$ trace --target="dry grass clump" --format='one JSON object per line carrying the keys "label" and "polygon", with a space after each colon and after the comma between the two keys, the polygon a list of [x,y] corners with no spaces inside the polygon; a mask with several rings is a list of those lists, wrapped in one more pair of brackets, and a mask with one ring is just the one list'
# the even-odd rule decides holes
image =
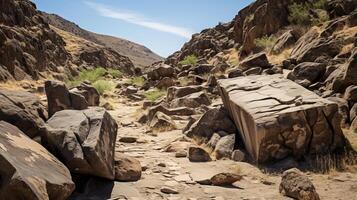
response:
{"label": "dry grass clump", "polygon": [[281,64],[282,62],[283,61],[289,58],[292,50],[292,48],[288,48],[290,49],[285,49],[284,51],[279,54],[276,55],[270,54],[267,55],[268,59],[271,64]]}
{"label": "dry grass clump", "polygon": [[346,151],[345,153],[339,154],[318,155],[315,156],[309,160],[309,164],[312,170],[313,171],[317,173],[329,174],[338,171],[343,171],[347,170],[351,167],[357,165],[357,153],[354,151]]}

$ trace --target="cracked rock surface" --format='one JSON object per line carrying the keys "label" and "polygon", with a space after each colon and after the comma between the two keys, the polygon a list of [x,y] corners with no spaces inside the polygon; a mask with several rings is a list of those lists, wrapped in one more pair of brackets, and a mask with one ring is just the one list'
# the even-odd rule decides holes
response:
{"label": "cracked rock surface", "polygon": [[272,76],[253,76],[219,80],[220,92],[224,103],[240,132],[249,153],[255,161],[260,162],[282,159],[290,155],[299,158],[307,154],[322,154],[335,151],[345,146],[345,140],[340,127],[339,122],[338,105],[328,100],[322,98],[299,85],[278,75]]}

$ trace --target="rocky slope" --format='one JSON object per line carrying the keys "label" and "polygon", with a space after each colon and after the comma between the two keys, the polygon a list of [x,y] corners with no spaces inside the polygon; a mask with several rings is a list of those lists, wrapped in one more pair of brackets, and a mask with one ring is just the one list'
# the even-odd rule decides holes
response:
{"label": "rocky slope", "polygon": [[45,17],[47,22],[53,26],[57,28],[73,34],[78,37],[83,38],[94,43],[110,48],[116,51],[120,54],[129,57],[132,62],[133,62],[135,66],[143,68],[151,65],[152,63],[163,60],[163,58],[156,54],[146,47],[124,39],[95,33],[88,31],[83,29],[77,25],[59,16],[54,14],[50,14],[43,12],[42,13]]}
{"label": "rocky slope", "polygon": [[134,67],[131,61],[126,57],[114,51],[99,45],[91,44],[89,49],[78,49],[81,51],[79,56],[67,50],[74,47],[67,40],[51,28],[41,13],[36,10],[36,5],[29,1],[5,0],[1,0],[0,17],[0,81],[9,80],[38,79],[42,77],[47,77],[49,73],[56,78],[63,79],[69,75],[76,75],[81,67],[96,67],[117,68],[129,74],[134,74]]}

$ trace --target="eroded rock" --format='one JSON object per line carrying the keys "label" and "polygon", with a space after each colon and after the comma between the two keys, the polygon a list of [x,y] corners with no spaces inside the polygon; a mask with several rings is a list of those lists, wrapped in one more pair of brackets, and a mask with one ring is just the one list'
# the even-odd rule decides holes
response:
{"label": "eroded rock", "polygon": [[294,168],[289,170],[288,170],[283,173],[282,179],[279,190],[283,195],[296,199],[301,200],[318,200],[320,199],[312,182],[301,172],[298,169]]}
{"label": "eroded rock", "polygon": [[39,98],[35,95],[27,92],[6,90],[4,89],[0,89],[0,119],[16,126],[28,136],[32,138],[43,135],[45,130],[45,121],[47,117],[47,113],[44,105],[42,105]]}
{"label": "eroded rock", "polygon": [[264,162],[275,159],[282,159],[290,155],[292,155],[298,158],[307,154],[321,154],[330,153],[344,148],[345,144],[345,140],[340,127],[340,117],[337,104],[322,98],[307,90],[297,84],[278,75],[273,75],[269,76],[252,76],[239,78],[220,80],[218,81],[222,99],[225,105],[238,128],[247,150],[251,157],[258,162]]}
{"label": "eroded rock", "polygon": [[114,119],[106,112],[104,108],[93,107],[88,109],[79,111],[75,110],[64,110],[56,113],[47,121],[48,129],[48,133],[46,137],[47,148],[63,161],[72,173],[92,175],[105,178],[112,180],[114,179],[114,150],[118,126]]}
{"label": "eroded rock", "polygon": [[136,181],[140,179],[141,178],[142,168],[140,162],[136,159],[132,157],[116,152],[115,155],[115,163],[114,167],[115,171],[115,180],[120,181]]}
{"label": "eroded rock", "polygon": [[3,121],[0,121],[0,159],[1,167],[0,174],[2,178],[2,181],[0,189],[0,199],[12,199],[41,200],[45,199],[66,200],[73,191],[75,187],[68,169],[55,157],[39,144],[29,138],[16,127]]}

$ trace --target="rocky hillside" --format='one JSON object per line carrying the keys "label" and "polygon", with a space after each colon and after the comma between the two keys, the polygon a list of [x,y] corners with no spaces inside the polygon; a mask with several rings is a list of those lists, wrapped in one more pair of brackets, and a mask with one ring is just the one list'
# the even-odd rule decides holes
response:
{"label": "rocky hillside", "polygon": [[42,13],[45,17],[47,22],[53,26],[57,28],[73,34],[74,35],[85,39],[92,42],[106,47],[111,48],[116,51],[120,54],[127,56],[133,62],[135,66],[143,68],[148,66],[155,62],[163,60],[163,58],[156,54],[146,47],[127,40],[115,37],[104,35],[94,33],[83,29],[77,25],[59,16],[54,14],[50,14],[43,12]]}
{"label": "rocky hillside", "polygon": [[75,47],[69,43],[67,39],[52,29],[40,12],[36,10],[36,5],[28,0],[23,1],[13,0],[1,0],[0,17],[0,81],[8,80],[39,79],[42,77],[48,77],[49,74],[58,79],[64,79],[69,75],[71,76],[76,75],[81,68],[95,67],[116,68],[121,70],[129,74],[134,74],[134,66],[128,58],[103,46],[92,44],[90,48],[76,48],[81,52],[76,54],[68,50]]}

